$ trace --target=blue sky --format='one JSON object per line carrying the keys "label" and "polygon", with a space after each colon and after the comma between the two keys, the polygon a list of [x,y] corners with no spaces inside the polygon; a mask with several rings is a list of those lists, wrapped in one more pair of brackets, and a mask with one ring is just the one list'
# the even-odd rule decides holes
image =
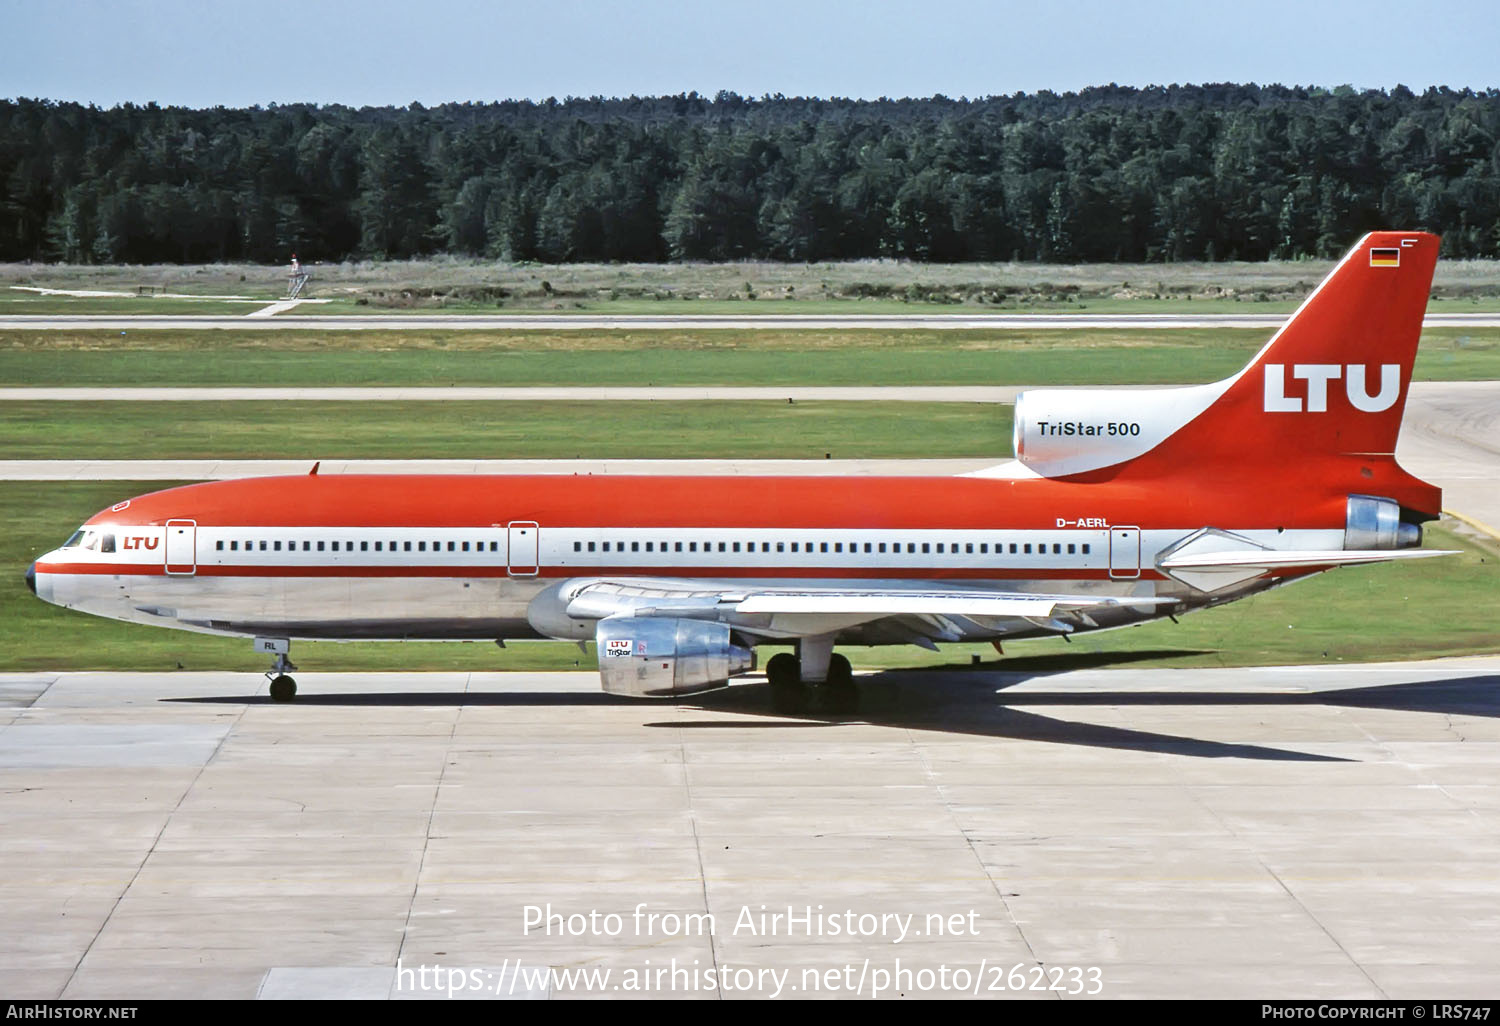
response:
{"label": "blue sky", "polygon": [[0,0],[5,55],[0,64],[0,97],[33,96],[110,105],[126,101],[202,106],[308,102],[360,105],[682,92],[840,96],[976,96],[1048,89],[1062,91],[1111,82],[1131,85],[1223,81],[1375,87],[1444,85],[1479,89],[1500,85],[1500,11],[1492,0],[1178,2],[954,0],[748,0],[732,3],[675,0],[508,2],[472,0],[243,0],[237,3],[128,0]]}

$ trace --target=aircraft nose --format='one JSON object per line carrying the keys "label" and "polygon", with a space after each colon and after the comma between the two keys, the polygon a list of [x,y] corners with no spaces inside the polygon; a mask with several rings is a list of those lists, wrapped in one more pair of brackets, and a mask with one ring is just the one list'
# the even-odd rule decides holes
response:
{"label": "aircraft nose", "polygon": [[36,593],[36,565],[34,561],[25,573],[25,579],[29,590],[34,594]]}

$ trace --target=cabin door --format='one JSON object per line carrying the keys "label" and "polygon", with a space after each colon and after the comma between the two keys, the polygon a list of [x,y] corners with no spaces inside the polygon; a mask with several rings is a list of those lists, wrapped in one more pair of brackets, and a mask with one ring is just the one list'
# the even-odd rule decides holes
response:
{"label": "cabin door", "polygon": [[170,575],[194,575],[196,570],[196,521],[189,519],[171,519],[166,522],[166,536],[164,552],[165,572]]}
{"label": "cabin door", "polygon": [[509,575],[513,577],[527,577],[536,576],[539,572],[539,526],[537,522],[523,521],[513,521],[508,524],[508,546],[507,567]]}
{"label": "cabin door", "polygon": [[1122,579],[1134,579],[1140,577],[1140,530],[1136,527],[1111,527],[1110,532],[1109,573],[1111,578]]}

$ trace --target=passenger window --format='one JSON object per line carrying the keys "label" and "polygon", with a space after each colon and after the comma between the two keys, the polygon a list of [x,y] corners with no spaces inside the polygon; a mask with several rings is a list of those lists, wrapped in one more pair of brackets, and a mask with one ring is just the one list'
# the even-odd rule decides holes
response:
{"label": "passenger window", "polygon": [[824,542],[820,544],[820,552],[825,553],[829,551],[828,543]]}
{"label": "passenger window", "polygon": [[936,551],[940,554],[944,552],[944,543],[937,543],[936,547]]}
{"label": "passenger window", "polygon": [[782,542],[776,542],[776,552],[780,553],[785,551],[785,544]]}
{"label": "passenger window", "polygon": [[924,554],[930,553],[930,548],[929,543],[922,543],[921,549]]}
{"label": "passenger window", "polygon": [[339,551],[340,543],[336,540],[331,543],[332,551]]}
{"label": "passenger window", "polygon": [[1091,547],[1089,543],[1084,543],[1082,546],[1082,553],[1086,555],[1090,553]]}
{"label": "passenger window", "polygon": [[596,552],[596,542],[590,541],[587,545],[587,552]]}
{"label": "passenger window", "polygon": [[683,543],[679,542],[676,542],[674,551],[679,553],[683,551]]}
{"label": "passenger window", "polygon": [[689,552],[697,552],[697,542],[689,542]]}
{"label": "passenger window", "polygon": [[737,553],[740,551],[740,542],[733,542],[733,551]]}
{"label": "passenger window", "polygon": [[721,554],[726,551],[726,543],[721,541],[722,542],[718,542],[718,550]]}
{"label": "passenger window", "polygon": [[653,542],[649,541],[645,543],[647,552],[653,552]]}
{"label": "passenger window", "polygon": [[470,543],[466,541],[461,544],[461,549],[464,553],[470,551]]}
{"label": "passenger window", "polygon": [[225,547],[223,539],[216,542],[216,550],[223,551]]}
{"label": "passenger window", "polygon": [[232,540],[230,543],[230,547],[231,551],[238,551],[239,546],[239,542],[236,540]]}
{"label": "passenger window", "polygon": [[886,543],[879,543],[878,548],[879,553],[886,553],[887,549]]}
{"label": "passenger window", "polygon": [[304,541],[302,544],[303,551],[310,551],[312,542],[308,541]]}
{"label": "passenger window", "polygon": [[[456,543],[450,540],[447,544],[447,551],[452,552],[456,551]],[[465,544],[465,549],[467,549],[467,544]]]}
{"label": "passenger window", "polygon": [[916,550],[916,543],[907,543],[907,552],[915,554]]}
{"label": "passenger window", "polygon": [[867,541],[864,545],[864,550],[867,554],[872,552],[872,544]]}
{"label": "passenger window", "polygon": [[1070,542],[1067,546],[1067,551],[1070,555],[1075,553],[1075,544]]}
{"label": "passenger window", "polygon": [[640,552],[640,542],[631,542],[631,552]]}
{"label": "passenger window", "polygon": [[317,551],[321,552],[325,550],[325,542],[321,540],[317,542]]}
{"label": "passenger window", "polygon": [[1032,545],[1029,543],[1025,543],[1023,547],[1023,554],[1031,554],[1032,549]]}
{"label": "passenger window", "polygon": [[1053,554],[1061,554],[1061,543],[1053,543],[1052,548]]}
{"label": "passenger window", "polygon": [[274,542],[274,550],[278,552],[282,550],[282,541],[278,540]]}

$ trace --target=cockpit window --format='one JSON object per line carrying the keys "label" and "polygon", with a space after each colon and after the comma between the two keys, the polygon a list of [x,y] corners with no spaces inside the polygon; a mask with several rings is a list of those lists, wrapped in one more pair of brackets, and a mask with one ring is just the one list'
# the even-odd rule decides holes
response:
{"label": "cockpit window", "polygon": [[84,531],[80,529],[73,533],[61,547],[65,549],[75,547],[80,544],[84,536]]}
{"label": "cockpit window", "polygon": [[100,551],[104,553],[113,553],[116,551],[115,546],[115,536],[111,533],[107,533],[102,536]]}
{"label": "cockpit window", "polygon": [[99,534],[93,531],[89,531],[85,533],[84,549],[92,551],[97,551],[99,543]]}

